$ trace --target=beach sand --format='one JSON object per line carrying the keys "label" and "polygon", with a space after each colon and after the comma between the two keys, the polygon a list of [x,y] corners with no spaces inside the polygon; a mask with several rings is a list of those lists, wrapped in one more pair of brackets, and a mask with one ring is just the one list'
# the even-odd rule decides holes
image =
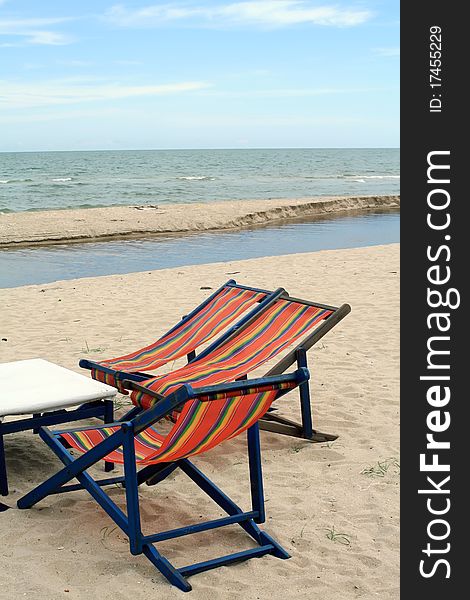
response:
{"label": "beach sand", "polygon": [[294,218],[308,218],[323,217],[330,214],[377,209],[397,209],[400,204],[400,196],[372,196],[350,197],[339,196],[298,199],[258,200],[231,201],[197,204],[163,204],[159,206],[120,206],[74,210],[36,211],[0,214],[0,247],[34,246],[34,245],[143,237],[165,233],[178,233],[230,229],[268,224]]}
{"label": "beach sand", "polygon": [[[151,342],[204,298],[230,277],[244,284],[270,288],[284,286],[291,295],[336,305],[349,302],[353,311],[309,353],[313,412],[316,429],[340,435],[337,441],[327,444],[313,444],[298,439],[262,432],[267,521],[263,527],[280,541],[293,557],[285,561],[269,556],[192,576],[193,599],[288,599],[292,598],[348,600],[376,598],[392,600],[399,598],[399,427],[398,371],[399,351],[399,245],[393,245],[273,257],[78,280],[0,290],[1,323],[0,362],[41,357],[77,371],[79,357],[108,358]],[[85,491],[49,497],[29,511],[16,510],[16,499],[57,470],[59,463],[38,436],[24,432],[5,437],[11,495],[0,500],[12,508],[0,514],[0,599],[55,600],[182,598],[182,592],[172,588],[143,556],[131,557],[125,537]],[[222,515],[182,474],[175,474],[157,487],[142,486],[144,530],[152,532]],[[248,509],[247,466],[244,435],[196,458],[194,462],[242,506]],[[178,566],[249,547],[249,538],[235,526],[163,543],[160,549]],[[299,398],[292,393],[280,401],[284,415],[295,415]],[[114,499],[124,498],[117,487],[110,492]]]}

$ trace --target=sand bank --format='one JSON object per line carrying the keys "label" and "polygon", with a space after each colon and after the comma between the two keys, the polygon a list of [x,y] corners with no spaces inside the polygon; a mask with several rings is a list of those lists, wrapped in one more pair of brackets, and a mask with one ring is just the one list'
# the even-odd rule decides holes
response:
{"label": "sand bank", "polygon": [[[397,600],[399,596],[399,434],[398,366],[399,354],[399,245],[395,245],[274,257],[86,279],[0,290],[1,326],[0,361],[41,357],[78,371],[79,357],[107,358],[152,341],[199,302],[230,277],[242,283],[272,288],[283,285],[291,294],[330,304],[350,303],[353,311],[310,352],[311,384],[315,428],[339,434],[339,440],[328,444],[315,444],[262,432],[267,519],[265,527],[293,556],[287,562],[268,556],[193,576],[192,599],[249,600],[306,599],[333,598],[337,600],[370,599]],[[2,501],[13,508],[0,513],[0,598],[64,599],[146,600],[150,598],[181,599],[182,593],[170,587],[145,558],[130,556],[126,538],[85,492],[49,497],[31,511],[16,510],[15,500],[58,468],[58,462],[37,435],[24,432],[7,436],[5,440],[12,494]],[[154,488],[142,487],[146,532],[175,527],[220,515],[180,473]],[[194,461],[243,507],[248,506],[248,490],[243,485],[247,472],[244,438],[237,437]],[[177,566],[250,546],[248,539],[234,527],[162,543],[162,548]],[[286,415],[297,413],[297,397],[288,395],[281,401]],[[122,494],[117,488],[110,492],[115,500]]]}
{"label": "sand bank", "polygon": [[52,244],[56,243],[88,241],[147,236],[162,233],[178,233],[228,229],[260,225],[300,217],[311,218],[349,211],[395,208],[399,207],[400,196],[362,196],[358,197],[327,197],[298,199],[230,201],[213,203],[147,206],[113,207],[73,210],[45,211],[0,214],[0,247],[16,247],[20,245]]}

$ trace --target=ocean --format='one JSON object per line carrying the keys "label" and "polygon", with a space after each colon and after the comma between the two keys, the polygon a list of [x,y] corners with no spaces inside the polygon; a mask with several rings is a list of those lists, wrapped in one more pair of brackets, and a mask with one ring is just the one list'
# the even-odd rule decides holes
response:
{"label": "ocean", "polygon": [[189,203],[244,199],[293,198],[332,195],[387,195],[399,193],[399,149],[242,149],[238,150],[163,150],[0,153],[0,213],[37,210],[100,207],[118,205],[155,205],[171,203]]}

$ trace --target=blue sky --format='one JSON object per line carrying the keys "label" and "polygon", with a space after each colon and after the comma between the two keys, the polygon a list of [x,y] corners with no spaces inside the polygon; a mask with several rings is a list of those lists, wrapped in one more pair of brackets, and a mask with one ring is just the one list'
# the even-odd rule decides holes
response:
{"label": "blue sky", "polygon": [[189,0],[156,2],[152,0],[81,0],[77,2],[42,0],[0,0],[0,151],[171,148],[350,147],[395,147],[399,146],[399,0],[281,0],[225,1]]}

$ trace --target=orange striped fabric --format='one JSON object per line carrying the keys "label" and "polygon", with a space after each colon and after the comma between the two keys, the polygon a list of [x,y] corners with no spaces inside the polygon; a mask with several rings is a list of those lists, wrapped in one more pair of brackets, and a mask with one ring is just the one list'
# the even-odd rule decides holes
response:
{"label": "orange striped fabric", "polygon": [[[141,386],[165,396],[177,389],[182,383],[189,383],[195,388],[222,383],[227,383],[247,374],[277,355],[301,338],[315,329],[318,324],[331,314],[331,310],[303,304],[295,301],[281,299],[259,314],[249,326],[245,327],[209,355],[194,361],[170,373],[143,381]],[[153,405],[156,399],[142,391],[135,391],[130,395],[133,403],[145,409]]]}
{"label": "orange striped fabric", "polygon": [[[258,315],[249,325],[243,328],[210,354],[171,373],[145,381],[141,386],[166,396],[185,383],[190,383],[194,388],[230,382],[248,373],[272,358],[315,329],[333,311],[282,298]],[[179,460],[206,451],[214,446],[243,432],[265,414],[279,393],[297,387],[296,383],[278,384],[271,387],[267,381],[267,387],[262,385],[246,391],[244,395],[228,393],[221,394],[219,399],[200,398],[191,400],[184,405],[168,435],[164,437],[152,426],[135,436],[136,461],[142,465]],[[101,429],[91,429],[62,434],[62,438],[78,451],[87,451],[117,430],[114,426]],[[131,393],[134,403],[144,408],[150,408],[156,400],[151,396],[141,391]],[[123,463],[122,447],[105,456],[104,460],[117,463]]]}
{"label": "orange striped fabric", "polygon": [[[135,436],[135,450],[137,464],[144,465],[174,461],[204,452],[226,440],[240,434],[252,425],[265,414],[280,391],[285,391],[298,385],[294,382],[261,386],[243,395],[226,394],[220,399],[207,401],[196,399],[186,403],[169,433],[164,438],[152,425]],[[63,433],[61,436],[71,447],[81,452],[89,450],[117,431],[119,427],[108,427],[103,429],[92,429]],[[123,451],[121,446],[102,459],[116,463],[123,463]]]}
{"label": "orange striped fabric", "polygon": [[[254,304],[263,300],[266,294],[250,290],[240,289],[235,286],[225,286],[213,299],[209,304],[190,318],[181,322],[180,326],[163,336],[156,342],[132,353],[112,359],[102,361],[98,364],[118,371],[135,372],[153,370],[171,361],[188,354],[193,351],[203,343],[211,339],[240,317]],[[106,373],[96,368],[91,371],[92,377],[117,388],[126,393],[119,381],[113,374]]]}

